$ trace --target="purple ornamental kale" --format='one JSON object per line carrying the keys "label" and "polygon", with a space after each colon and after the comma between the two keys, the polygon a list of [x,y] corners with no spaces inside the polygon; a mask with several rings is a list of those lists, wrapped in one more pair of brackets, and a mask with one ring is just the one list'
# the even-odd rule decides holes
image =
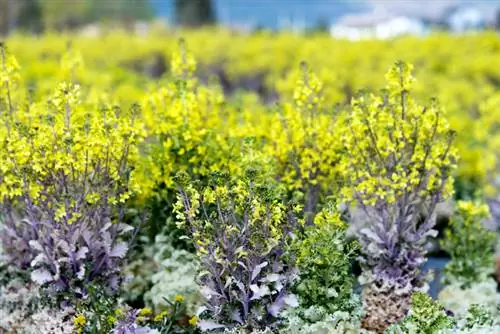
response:
{"label": "purple ornamental kale", "polygon": [[[179,209],[186,213],[189,228],[192,234],[202,268],[197,280],[206,299],[199,326],[204,330],[230,328],[241,326],[251,329],[262,329],[279,325],[281,311],[287,307],[297,307],[297,298],[289,292],[297,274],[293,257],[287,258],[285,251],[287,242],[299,224],[293,215],[286,213],[286,208],[271,198],[268,191],[252,186],[250,181],[248,194],[237,186],[229,185],[229,192],[220,196],[215,189],[216,204],[196,195],[197,191],[192,188],[182,189],[179,200],[182,204]],[[201,205],[199,215],[190,215],[188,209]],[[206,315],[211,320],[204,320]],[[255,213],[261,210],[262,214]]]}
{"label": "purple ornamental kale", "polygon": [[131,310],[127,312],[124,318],[119,320],[116,325],[114,329],[114,334],[151,334],[152,330],[146,327],[143,327],[137,324],[137,319],[139,315],[140,310]]}

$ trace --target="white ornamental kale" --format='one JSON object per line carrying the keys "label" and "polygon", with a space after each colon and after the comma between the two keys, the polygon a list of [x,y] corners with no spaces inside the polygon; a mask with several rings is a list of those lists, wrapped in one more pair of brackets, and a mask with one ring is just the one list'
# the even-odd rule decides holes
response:
{"label": "white ornamental kale", "polygon": [[453,283],[446,286],[440,291],[438,298],[443,306],[457,314],[464,314],[472,305],[476,304],[481,305],[486,308],[493,311],[500,305],[500,295],[497,291],[497,284],[495,280],[490,279],[475,284],[468,288],[464,289],[459,282]]}

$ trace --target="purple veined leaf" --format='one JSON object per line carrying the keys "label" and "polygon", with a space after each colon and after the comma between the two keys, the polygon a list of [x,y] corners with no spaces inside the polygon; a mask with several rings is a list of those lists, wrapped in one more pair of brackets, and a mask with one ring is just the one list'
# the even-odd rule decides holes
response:
{"label": "purple veined leaf", "polygon": [[259,280],[262,282],[276,282],[280,279],[280,275],[275,273],[274,273],[266,275],[263,279]]}
{"label": "purple veined leaf", "polygon": [[269,314],[274,317],[278,317],[279,312],[284,308],[285,304],[285,302],[283,296],[281,296],[277,298],[273,304],[269,305],[267,309]]}
{"label": "purple veined leaf", "polygon": [[7,226],[2,226],[1,229],[1,231],[6,233],[8,237],[16,238],[18,236],[16,230]]}
{"label": "purple veined leaf", "polygon": [[245,287],[243,283],[240,281],[235,281],[237,286],[242,293],[243,293],[247,292],[245,291]]}
{"label": "purple veined leaf", "polygon": [[116,257],[122,259],[126,256],[128,249],[128,244],[125,242],[121,242],[117,244],[110,250],[109,257]]}
{"label": "purple veined leaf", "polygon": [[111,289],[117,291],[120,285],[120,280],[119,276],[115,275],[112,275],[108,280],[109,285]]}
{"label": "purple veined leaf", "polygon": [[55,280],[58,280],[60,277],[61,269],[60,271],[60,266],[58,262],[56,262],[54,263],[55,271],[55,275],[53,276]]}
{"label": "purple veined leaf", "polygon": [[275,292],[280,292],[284,287],[283,282],[279,280],[275,282],[274,281],[274,286]]}
{"label": "purple veined leaf", "polygon": [[46,263],[48,260],[45,254],[43,253],[39,253],[31,262],[31,267],[35,267],[40,263]]}
{"label": "purple veined leaf", "polygon": [[46,269],[42,268],[34,270],[31,274],[31,280],[36,283],[40,285],[50,282],[54,280],[54,278],[50,272]]}
{"label": "purple veined leaf", "polygon": [[202,331],[207,331],[217,329],[222,329],[227,327],[223,325],[215,322],[214,321],[204,320],[199,320],[197,325],[200,329]]}
{"label": "purple veined leaf", "polygon": [[82,232],[82,237],[84,240],[87,246],[90,246],[92,243],[92,235],[89,230]]}
{"label": "purple veined leaf", "polygon": [[372,242],[368,244],[368,245],[366,248],[366,252],[371,254],[371,256],[379,256],[383,254],[384,254],[384,250],[381,249],[376,243]]}
{"label": "purple veined leaf", "polygon": [[248,270],[247,266],[243,263],[243,262],[239,261],[237,263],[246,270]]}
{"label": "purple veined leaf", "polygon": [[133,329],[130,333],[131,334],[150,334],[155,333],[149,328],[140,326],[138,327]]}
{"label": "purple veined leaf", "polygon": [[40,243],[38,242],[40,241],[34,240],[30,240],[29,243],[30,247],[38,251],[43,252],[44,250]]}
{"label": "purple veined leaf", "polygon": [[107,253],[111,252],[112,242],[111,234],[107,231],[102,232],[102,236],[103,242],[101,243]]}
{"label": "purple veined leaf", "polygon": [[67,257],[60,257],[62,258],[58,258],[57,261],[59,263],[72,263],[72,262],[71,258]]}
{"label": "purple veined leaf", "polygon": [[424,233],[423,233],[421,238],[424,239],[428,237],[430,237],[434,238],[438,236],[438,231],[434,229],[431,229],[429,230]]}
{"label": "purple veined leaf", "polygon": [[253,269],[251,277],[251,281],[254,281],[256,277],[260,274],[261,270],[268,265],[268,263],[267,261],[258,265]]}
{"label": "purple veined leaf", "polygon": [[383,241],[374,231],[369,228],[364,228],[360,230],[359,233],[371,240],[380,244],[384,243],[383,242]]}
{"label": "purple veined leaf", "polygon": [[86,270],[85,271],[85,266],[81,265],[77,273],[76,274],[77,278],[80,280],[82,280],[84,278]]}
{"label": "purple veined leaf", "polygon": [[231,319],[239,323],[239,324],[243,324],[243,320],[241,316],[241,314],[239,310],[234,310],[231,314]]}
{"label": "purple veined leaf", "polygon": [[119,223],[118,228],[119,233],[122,234],[130,232],[134,230],[134,227],[130,225],[123,223]]}
{"label": "purple veined leaf", "polygon": [[215,296],[220,297],[221,295],[217,292],[209,287],[205,286],[201,288],[200,291],[205,298],[210,299],[211,299],[212,296]]}
{"label": "purple veined leaf", "polygon": [[75,246],[71,247],[70,246],[65,240],[61,240],[56,244],[56,248],[60,248],[62,251],[68,255],[69,255],[74,251],[71,249]]}
{"label": "purple veined leaf", "polygon": [[108,231],[109,229],[112,225],[112,224],[113,223],[109,222],[105,224],[100,230],[101,233]]}
{"label": "purple veined leaf", "polygon": [[260,299],[263,297],[270,294],[270,290],[268,286],[267,285],[263,285],[259,286],[255,284],[251,284],[253,285],[250,285],[250,288],[253,293],[252,297],[249,299],[252,300]]}
{"label": "purple veined leaf", "polygon": [[86,255],[88,252],[89,251],[87,247],[81,247],[76,253],[75,257],[77,260],[81,260],[85,259]]}
{"label": "purple veined leaf", "polygon": [[[79,240],[82,235],[81,233],[82,229],[82,226],[78,226],[80,227],[71,235],[70,240],[73,245],[75,245],[77,244]],[[84,226],[83,223],[82,223],[83,227]]]}

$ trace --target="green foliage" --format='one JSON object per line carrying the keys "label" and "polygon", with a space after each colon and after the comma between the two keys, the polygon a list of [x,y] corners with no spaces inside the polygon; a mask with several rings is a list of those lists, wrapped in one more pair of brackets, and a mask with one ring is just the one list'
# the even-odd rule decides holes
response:
{"label": "green foliage", "polygon": [[495,318],[491,311],[486,308],[482,307],[481,305],[473,304],[469,309],[467,314],[465,318],[466,319],[465,328],[471,329],[477,326],[493,326],[495,323]]}
{"label": "green foliage", "polygon": [[456,213],[452,219],[450,228],[445,231],[445,237],[441,244],[442,248],[451,255],[451,260],[447,265],[445,269],[445,283],[448,284],[455,282],[461,284],[462,288],[470,288],[473,284],[482,282],[488,278],[492,273],[494,269],[494,258],[493,258],[496,236],[495,232],[487,231],[483,225],[483,220],[489,217],[489,212],[487,204],[476,203],[469,201],[459,201],[457,205]]}
{"label": "green foliage", "polygon": [[169,228],[165,228],[163,233],[158,234],[153,241],[145,237],[140,237],[141,250],[130,262],[124,269],[125,274],[132,279],[125,282],[121,295],[125,300],[135,307],[150,306],[156,311],[163,310],[169,305],[167,300],[171,300],[178,294],[184,296],[190,311],[194,311],[199,304],[201,299],[195,280],[198,268],[198,263],[194,253],[175,246],[171,238],[167,233]]}
{"label": "green foliage", "polygon": [[352,306],[350,302],[354,281],[354,277],[351,272],[352,262],[358,251],[358,243],[354,241],[348,243],[345,232],[346,228],[339,215],[333,208],[324,208],[315,218],[314,222],[315,226],[306,227],[304,238],[296,243],[292,250],[296,254],[300,280],[295,288],[301,307],[306,308],[313,306],[322,306],[329,312],[342,311],[351,311]]}
{"label": "green foliage", "polygon": [[441,330],[450,329],[455,325],[455,320],[447,314],[443,306],[437,302],[433,301],[431,297],[425,293],[421,292],[417,292],[412,295],[411,302],[411,307],[410,314],[399,324],[390,327],[386,332],[386,334],[393,333],[404,333],[427,334],[435,334]]}
{"label": "green foliage", "polygon": [[361,328],[361,319],[364,314],[361,301],[360,296],[352,293],[348,302],[344,301],[343,306],[350,311],[341,311],[329,312],[325,307],[319,306],[313,306],[306,308],[300,307],[286,312],[286,322],[284,328],[279,332],[285,334],[343,334],[350,333],[355,334],[364,333]]}
{"label": "green foliage", "polygon": [[[77,331],[80,327],[86,331],[78,331],[78,333],[94,334],[110,332],[113,328],[115,322],[110,320],[114,317],[117,303],[116,298],[105,293],[99,286],[93,285],[88,285],[86,289],[88,293],[86,298],[78,299],[74,300],[75,304],[73,306],[77,314],[74,324]],[[50,306],[54,308],[54,304]],[[80,319],[80,322],[76,319]]]}
{"label": "green foliage", "polygon": [[44,29],[54,29],[61,30],[71,28],[75,28],[85,24],[104,20],[109,21],[127,23],[136,20],[150,20],[153,16],[153,11],[149,0],[68,0],[64,1],[44,0],[0,0],[0,32],[6,33],[15,28],[37,33]]}

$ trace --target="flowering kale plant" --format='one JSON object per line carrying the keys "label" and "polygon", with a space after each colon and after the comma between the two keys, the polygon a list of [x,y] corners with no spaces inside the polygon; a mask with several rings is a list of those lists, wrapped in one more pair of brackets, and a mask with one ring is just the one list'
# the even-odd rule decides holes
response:
{"label": "flowering kale plant", "polygon": [[[63,82],[48,101],[24,104],[11,98],[11,85],[5,84],[1,100],[4,109],[0,115],[0,203],[2,226],[2,245],[7,263],[31,271],[32,280],[53,292],[67,292],[84,293],[83,288],[86,284],[99,281],[114,291],[119,284],[119,265],[126,253],[129,245],[120,238],[133,228],[122,223],[125,203],[137,189],[134,184],[133,167],[138,157],[137,144],[142,136],[142,128],[138,118],[139,109],[135,106],[128,112],[104,104],[97,108],[100,103],[91,97],[83,98],[80,87],[70,82]],[[15,68],[13,58],[6,57],[4,52],[2,74],[4,81],[10,84],[16,77],[10,69]]]}
{"label": "flowering kale plant", "polygon": [[[425,246],[428,236],[435,236],[433,213],[438,203],[451,194],[452,188],[451,174],[455,164],[456,154],[452,146],[454,135],[444,117],[444,110],[434,101],[427,107],[419,106],[409,94],[413,80],[411,65],[397,62],[387,74],[387,88],[381,97],[369,93],[352,100],[352,111],[344,134],[347,156],[345,169],[348,185],[343,192],[346,198],[355,202],[369,217],[370,225],[360,231],[363,273],[361,280],[364,287],[365,326],[374,329],[382,329],[402,318],[409,309],[410,296],[414,291],[424,288],[426,280],[419,268],[425,263]],[[421,214],[425,209],[427,216],[422,218]]]}
{"label": "flowering kale plant", "polygon": [[202,268],[198,279],[202,292],[206,298],[205,311],[200,317],[207,315],[214,321],[200,320],[199,325],[202,329],[232,328],[238,326],[251,330],[277,325],[280,318],[280,312],[287,306],[296,306],[297,300],[290,292],[290,287],[296,275],[293,260],[285,261],[286,244],[299,224],[286,207],[280,203],[281,195],[272,180],[259,176],[258,170],[250,167],[245,176],[236,180],[214,179],[212,186],[199,190],[192,185],[184,184],[181,188],[176,210],[180,224],[188,227],[199,257]]}

